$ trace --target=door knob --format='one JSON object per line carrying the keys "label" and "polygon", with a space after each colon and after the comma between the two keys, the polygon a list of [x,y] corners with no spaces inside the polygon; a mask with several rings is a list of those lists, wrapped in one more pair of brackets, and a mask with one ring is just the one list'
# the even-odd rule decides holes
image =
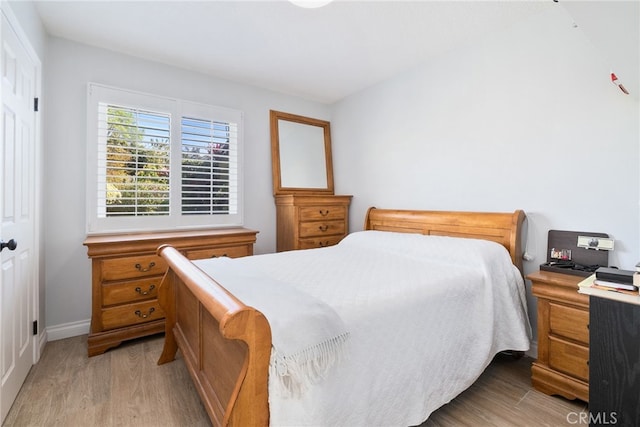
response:
{"label": "door knob", "polygon": [[16,249],[17,247],[17,243],[14,239],[10,239],[8,242],[0,241],[0,251],[1,251],[5,248],[7,248],[12,251]]}

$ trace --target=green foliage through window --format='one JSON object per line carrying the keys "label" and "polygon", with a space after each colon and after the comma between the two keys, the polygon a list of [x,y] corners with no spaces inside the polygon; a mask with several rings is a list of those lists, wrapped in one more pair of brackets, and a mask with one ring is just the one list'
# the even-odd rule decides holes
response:
{"label": "green foliage through window", "polygon": [[[107,217],[122,216],[170,215],[170,179],[171,115],[115,105],[104,105],[102,110],[106,112],[105,121],[107,134],[105,176],[106,191],[104,212]],[[236,167],[230,155],[230,145],[237,135],[237,125],[223,122],[187,117],[182,117],[181,125],[181,214],[186,215],[197,215],[228,214],[231,207],[230,185],[232,172]]]}
{"label": "green foliage through window", "polygon": [[106,181],[106,216],[169,215],[170,195],[170,115],[119,106],[109,105],[102,111],[106,111],[105,123],[107,128],[105,177]]}
{"label": "green foliage through window", "polygon": [[229,212],[230,206],[230,171],[232,167],[230,156],[230,141],[235,138],[237,131],[236,126],[232,124],[194,118],[183,117],[181,124],[182,154],[182,214],[225,214]]}

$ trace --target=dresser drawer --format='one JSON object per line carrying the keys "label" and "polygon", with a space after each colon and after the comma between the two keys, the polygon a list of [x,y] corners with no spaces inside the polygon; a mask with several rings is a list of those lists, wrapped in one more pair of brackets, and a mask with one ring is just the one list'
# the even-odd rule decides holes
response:
{"label": "dresser drawer", "polygon": [[191,250],[186,251],[185,256],[191,260],[203,259],[221,257],[227,257],[234,258],[252,255],[252,250],[247,246],[229,246],[231,247],[210,248]]}
{"label": "dresser drawer", "polygon": [[589,368],[588,364],[589,356],[589,351],[587,347],[553,337],[549,337],[549,366],[553,369],[583,380],[588,382],[589,374]]}
{"label": "dresser drawer", "polygon": [[106,284],[102,286],[102,306],[108,306],[150,299],[157,298],[157,290],[162,280],[163,276],[157,276],[155,277],[130,281]]}
{"label": "dresser drawer", "polygon": [[302,221],[325,220],[329,220],[344,219],[346,216],[346,212],[347,210],[345,206],[325,205],[327,206],[300,207],[299,212],[299,219]]}
{"label": "dresser drawer", "polygon": [[589,315],[588,311],[550,302],[549,305],[549,324],[551,333],[578,341],[585,344],[589,344],[589,331],[588,327],[589,319]]}
{"label": "dresser drawer", "polygon": [[164,312],[160,307],[156,298],[152,300],[106,308],[102,309],[102,325],[104,330],[108,330],[157,320],[164,318]]}
{"label": "dresser drawer", "polygon": [[106,281],[128,279],[158,275],[162,275],[167,271],[168,267],[164,259],[156,255],[141,255],[136,256],[117,258],[105,259],[101,261],[101,280]]}
{"label": "dresser drawer", "polygon": [[345,235],[345,221],[327,221],[305,222],[300,223],[299,230],[299,235],[301,238],[310,237],[336,235]]}
{"label": "dresser drawer", "polygon": [[330,236],[313,238],[299,239],[299,249],[309,249],[325,247],[334,245],[338,243],[342,240],[343,236],[341,235],[334,235]]}

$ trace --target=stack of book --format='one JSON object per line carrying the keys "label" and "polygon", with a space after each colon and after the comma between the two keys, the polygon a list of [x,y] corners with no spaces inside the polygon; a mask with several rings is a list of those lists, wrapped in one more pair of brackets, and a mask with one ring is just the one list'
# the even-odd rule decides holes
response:
{"label": "stack of book", "polygon": [[638,294],[638,280],[640,277],[636,278],[636,273],[637,272],[606,267],[599,267],[595,273],[595,279],[592,284],[598,287],[609,289],[632,291]]}

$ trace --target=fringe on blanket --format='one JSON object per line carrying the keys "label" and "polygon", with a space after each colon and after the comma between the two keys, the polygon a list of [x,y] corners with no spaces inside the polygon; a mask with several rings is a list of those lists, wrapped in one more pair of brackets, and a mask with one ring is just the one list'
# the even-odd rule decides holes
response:
{"label": "fringe on blanket", "polygon": [[284,355],[279,353],[274,346],[272,350],[269,372],[270,379],[278,381],[278,389],[282,397],[289,398],[295,398],[299,397],[314,384],[323,379],[332,366],[347,356],[346,343],[349,337],[348,331],[331,339],[313,346],[291,355]]}

